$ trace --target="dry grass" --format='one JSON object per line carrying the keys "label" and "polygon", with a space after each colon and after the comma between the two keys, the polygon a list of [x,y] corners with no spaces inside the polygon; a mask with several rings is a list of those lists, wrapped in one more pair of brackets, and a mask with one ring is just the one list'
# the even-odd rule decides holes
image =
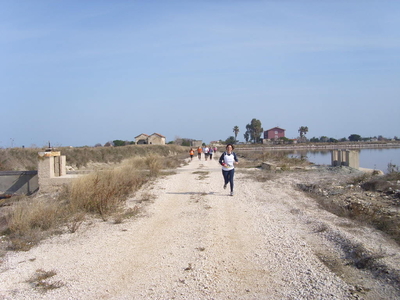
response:
{"label": "dry grass", "polygon": [[9,245],[8,249],[15,250],[28,250],[42,239],[54,233],[61,232],[60,228],[64,228],[71,233],[77,231],[85,220],[87,214],[93,214],[101,217],[104,221],[113,216],[115,223],[121,223],[124,218],[128,218],[138,214],[138,207],[124,212],[124,205],[127,197],[141,188],[143,184],[155,178],[165,166],[177,166],[184,156],[180,156],[170,148],[163,154],[167,156],[157,155],[153,153],[129,158],[117,167],[94,172],[76,179],[53,199],[47,199],[40,197],[29,197],[15,198],[14,201],[7,200],[9,207],[6,216],[6,225],[3,231],[7,236]]}
{"label": "dry grass", "polygon": [[276,164],[280,169],[284,171],[289,169],[294,166],[302,166],[310,164],[305,157],[301,158],[293,157],[289,157],[290,152],[284,151],[275,151],[271,150],[267,151],[254,151],[248,150],[240,153],[240,157],[245,159],[241,161],[241,167],[261,167],[262,162],[268,162]]}
{"label": "dry grass", "polygon": [[155,177],[155,176],[159,175],[160,172],[162,168],[162,162],[159,156],[158,156],[154,154],[150,154],[145,158],[145,162],[148,169],[151,177]]}
{"label": "dry grass", "polygon": [[13,170],[15,171],[36,170],[37,168],[37,154],[40,149],[27,149],[11,148],[6,149],[0,149],[0,171],[9,171]]}
{"label": "dry grass", "polygon": [[114,223],[117,224],[123,223],[124,220],[134,217],[139,214],[140,210],[138,206],[135,206],[135,207],[124,210],[121,211],[113,216],[114,218]]}
{"label": "dry grass", "polygon": [[57,202],[52,201],[48,201],[41,199],[37,199],[31,202],[27,199],[18,202],[14,204],[10,215],[9,228],[12,232],[18,233],[22,233],[31,228],[34,229],[46,230],[52,227],[57,223],[57,220],[60,214],[60,207]]}
{"label": "dry grass", "polygon": [[[168,157],[169,159],[162,162],[169,168],[174,168],[177,162],[182,163],[182,157],[187,157],[188,147],[173,145],[129,145],[120,147],[77,147],[73,148],[67,147],[60,147],[55,150],[60,151],[62,155],[66,155],[67,159],[67,165],[73,166],[76,169],[87,166],[90,163],[120,163],[124,160],[134,157],[143,157],[149,155],[149,153],[163,157]],[[0,171],[4,171],[17,170],[21,171],[28,170],[37,170],[38,151],[44,151],[45,148],[10,148],[8,149],[0,149]]]}
{"label": "dry grass", "polygon": [[67,215],[70,216],[66,218],[66,225],[70,233],[73,233],[77,231],[85,220],[86,215],[85,214],[84,212],[78,212],[76,213]]}
{"label": "dry grass", "polygon": [[12,208],[6,216],[7,224],[7,228],[3,233],[8,234],[9,240],[9,244],[8,248],[11,250],[20,250],[24,251],[28,250],[51,232],[55,228],[62,223],[64,212],[64,208],[59,205],[57,201],[47,200],[36,198],[31,198],[25,197],[25,198],[13,204]]}
{"label": "dry grass", "polygon": [[119,206],[123,203],[128,195],[132,192],[140,188],[145,181],[146,183],[146,177],[142,176],[139,172],[130,170],[130,168],[122,168],[124,169],[109,170],[93,173],[73,182],[70,189],[69,198],[69,206],[72,212],[77,212],[82,211],[96,213],[100,215],[105,221],[110,213],[115,212]]}
{"label": "dry grass", "polygon": [[46,271],[42,269],[38,269],[34,275],[27,281],[29,283],[34,287],[38,289],[42,292],[46,292],[46,291],[62,287],[64,284],[60,281],[49,282],[49,279],[57,274],[54,270],[50,271]]}

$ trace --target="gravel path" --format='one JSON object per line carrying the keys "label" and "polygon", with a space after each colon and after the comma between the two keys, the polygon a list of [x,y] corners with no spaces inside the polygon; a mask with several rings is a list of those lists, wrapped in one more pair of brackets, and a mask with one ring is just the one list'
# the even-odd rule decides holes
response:
{"label": "gravel path", "polygon": [[[83,226],[75,233],[56,236],[27,252],[9,253],[0,267],[0,299],[374,299],[375,294],[360,296],[355,293],[355,287],[333,272],[317,258],[315,246],[324,243],[311,229],[315,224],[313,214],[333,218],[329,214],[318,211],[317,206],[283,179],[261,183],[248,179],[246,173],[236,172],[235,197],[228,196],[228,189],[224,191],[221,171],[217,161],[200,161],[196,158],[173,175],[158,180],[128,201],[128,205],[133,206],[150,195],[155,199],[145,207],[145,215],[127,220],[120,224],[95,220]],[[46,271],[54,270],[57,274],[44,282],[60,284],[59,288],[44,291],[26,282],[40,269]],[[397,293],[388,286],[384,292],[380,291],[381,299],[389,299]],[[387,251],[399,251],[393,245]],[[398,261],[399,257],[394,254],[390,257]]]}

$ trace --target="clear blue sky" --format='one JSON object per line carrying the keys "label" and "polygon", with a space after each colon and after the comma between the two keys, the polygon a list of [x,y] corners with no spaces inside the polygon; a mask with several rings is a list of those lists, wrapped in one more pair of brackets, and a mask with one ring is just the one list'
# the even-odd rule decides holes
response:
{"label": "clear blue sky", "polygon": [[138,134],[159,132],[170,141],[177,137],[199,139],[208,142],[233,136],[233,126],[239,126],[239,140],[244,141],[245,126],[254,118],[259,119],[265,130],[278,126],[285,129],[287,138],[297,138],[299,126],[309,126],[308,138],[326,136],[340,139],[356,133],[364,137],[381,135],[388,137],[400,136],[400,1],[336,0],[329,1],[279,0],[192,0],[82,1],[0,0],[0,94],[1,116],[0,147],[44,145],[49,141],[55,146],[89,146],[117,139],[132,141]]}

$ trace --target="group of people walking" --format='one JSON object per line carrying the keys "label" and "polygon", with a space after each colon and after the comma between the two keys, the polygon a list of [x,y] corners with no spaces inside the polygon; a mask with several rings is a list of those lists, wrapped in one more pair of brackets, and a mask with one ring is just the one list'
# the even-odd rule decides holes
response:
{"label": "group of people walking", "polygon": [[[219,163],[222,167],[222,171],[224,182],[223,188],[226,189],[229,182],[230,188],[230,195],[233,196],[234,194],[234,172],[235,170],[234,165],[239,163],[237,156],[234,151],[233,153],[234,147],[231,143],[226,146],[226,150],[222,153],[219,159]],[[197,151],[199,160],[201,160],[202,153],[204,153],[205,159],[207,161],[209,157],[211,161],[214,153],[215,154],[218,148],[214,147],[207,147],[202,148],[198,146]],[[194,154],[195,152],[191,147],[190,152],[190,157],[192,161]]]}
{"label": "group of people walking", "polygon": [[[213,158],[213,154],[215,154],[217,150],[217,147],[206,146],[202,148],[198,146],[197,151],[198,159],[201,160],[202,154],[203,153],[204,153],[204,157],[207,162],[208,159],[212,160]],[[190,156],[191,161],[192,160],[195,152],[192,147],[189,152]]]}

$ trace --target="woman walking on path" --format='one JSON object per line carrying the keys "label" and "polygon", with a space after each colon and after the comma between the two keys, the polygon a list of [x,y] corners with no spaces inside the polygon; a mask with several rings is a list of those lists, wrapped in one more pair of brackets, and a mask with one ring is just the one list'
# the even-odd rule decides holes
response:
{"label": "woman walking on path", "polygon": [[233,152],[234,147],[231,143],[226,146],[226,151],[223,153],[219,159],[219,163],[221,164],[222,168],[222,172],[224,179],[224,184],[223,188],[226,189],[228,182],[230,183],[230,195],[233,196],[234,194],[233,190],[234,184],[234,164],[238,164],[238,159],[236,155],[237,154]]}

